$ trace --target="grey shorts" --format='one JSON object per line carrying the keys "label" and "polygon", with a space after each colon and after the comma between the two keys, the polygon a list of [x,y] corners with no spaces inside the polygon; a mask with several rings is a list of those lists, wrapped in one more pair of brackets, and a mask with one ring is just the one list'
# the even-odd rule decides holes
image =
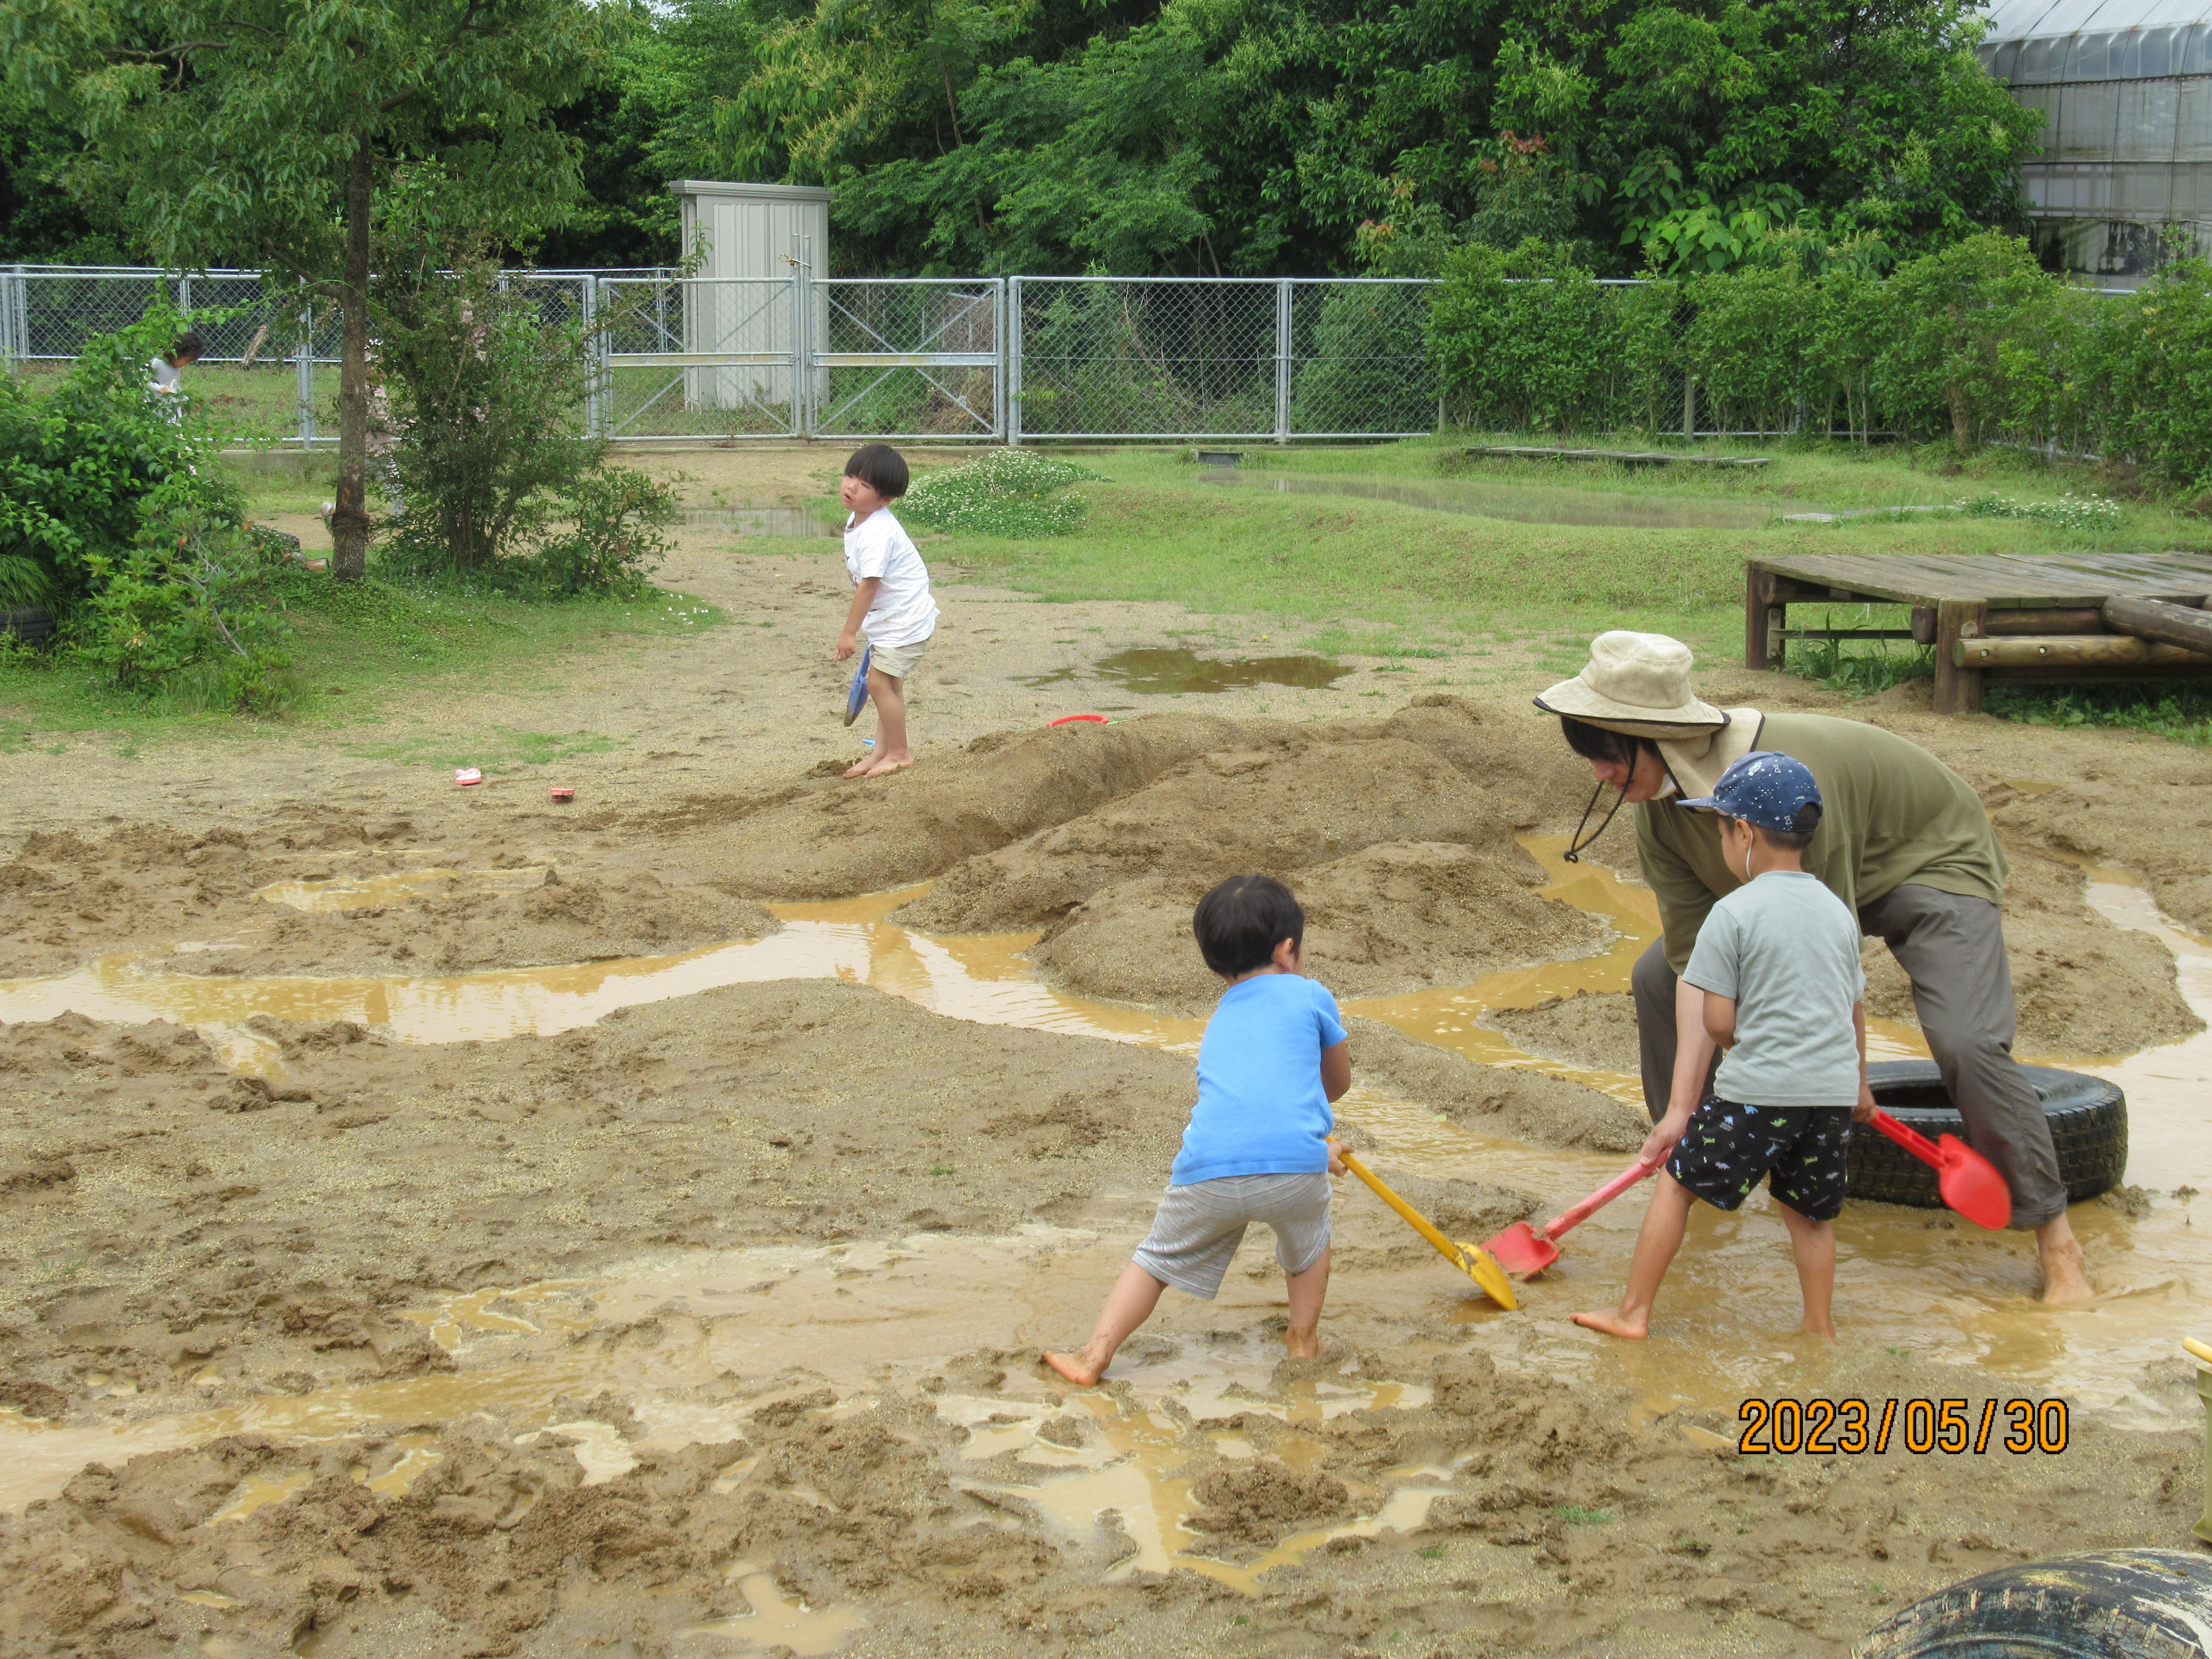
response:
{"label": "grey shorts", "polygon": [[1331,1183],[1324,1172],[1237,1176],[1169,1187],[1147,1237],[1133,1254],[1133,1262],[1155,1278],[1203,1299],[1213,1299],[1249,1225],[1257,1221],[1273,1231],[1278,1259],[1287,1275],[1310,1269],[1330,1244]]}
{"label": "grey shorts", "polygon": [[929,638],[907,645],[892,647],[871,644],[870,665],[872,672],[878,672],[895,679],[904,680],[921,661],[930,642]]}

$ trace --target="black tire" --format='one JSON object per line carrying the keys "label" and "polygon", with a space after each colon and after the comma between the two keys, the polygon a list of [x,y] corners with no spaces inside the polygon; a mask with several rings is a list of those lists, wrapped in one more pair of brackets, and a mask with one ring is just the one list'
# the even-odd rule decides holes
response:
{"label": "black tire", "polygon": [[2212,1651],[2204,1634],[2212,1626],[2212,1558],[2197,1552],[2125,1548],[2008,1567],[1960,1583],[1902,1609],[1867,1634],[1852,1650],[1852,1659],[2203,1659]]}
{"label": "black tire", "polygon": [[[2119,1183],[2126,1167],[2128,1140],[2124,1091],[2106,1080],[2056,1068],[2025,1066],[2024,1070],[2042,1099],[2070,1203],[2093,1198]],[[1854,1200],[1942,1208],[1936,1171],[1870,1128],[1856,1128],[1850,1145],[1846,1194]],[[1962,1117],[1951,1103],[1933,1060],[1869,1063],[1869,1082],[1879,1106],[1931,1140],[1945,1132],[1972,1143]]]}
{"label": "black tire", "polygon": [[24,643],[38,642],[50,638],[54,631],[54,620],[52,611],[44,607],[33,606],[12,609],[0,609],[0,635],[10,635]]}

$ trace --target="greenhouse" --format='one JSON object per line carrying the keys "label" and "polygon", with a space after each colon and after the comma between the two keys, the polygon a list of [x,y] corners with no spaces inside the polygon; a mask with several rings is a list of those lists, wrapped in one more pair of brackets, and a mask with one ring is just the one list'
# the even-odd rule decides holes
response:
{"label": "greenhouse", "polygon": [[1990,27],[1978,51],[1983,61],[2022,104],[2047,112],[2043,152],[2023,168],[2035,246],[2047,267],[2087,276],[2115,286],[2132,286],[2156,265],[2171,228],[2199,252],[2212,245],[2212,3],[2205,0],[1999,0],[1989,10]]}

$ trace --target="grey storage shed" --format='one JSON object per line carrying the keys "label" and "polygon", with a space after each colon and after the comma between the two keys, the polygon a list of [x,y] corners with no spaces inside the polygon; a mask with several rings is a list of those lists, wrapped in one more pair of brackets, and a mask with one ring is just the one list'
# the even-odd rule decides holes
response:
{"label": "grey storage shed", "polygon": [[2114,286],[2133,286],[2156,267],[2169,228],[2179,230],[2197,252],[2212,246],[2212,0],[1998,0],[1986,9],[1990,27],[1978,52],[1986,69],[2009,85],[2020,103],[2047,112],[2043,152],[2022,168],[2035,245],[2045,265]]}
{"label": "grey storage shed", "polygon": [[830,190],[817,187],[688,179],[671,182],[680,209],[681,245],[686,255],[704,254],[696,277],[684,284],[684,351],[722,355],[726,363],[686,370],[685,399],[688,408],[730,411],[734,431],[750,411],[779,424],[791,422],[801,320],[811,311],[817,331],[821,302],[806,286],[810,279],[828,275]]}

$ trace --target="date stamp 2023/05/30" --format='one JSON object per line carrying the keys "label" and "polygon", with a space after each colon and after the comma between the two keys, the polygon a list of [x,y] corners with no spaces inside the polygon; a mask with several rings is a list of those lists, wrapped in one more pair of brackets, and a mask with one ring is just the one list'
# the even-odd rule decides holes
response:
{"label": "date stamp 2023/05/30", "polygon": [[1999,1450],[2016,1455],[2062,1454],[2069,1447],[2069,1407],[2063,1399],[1984,1401],[1977,1411],[1967,1399],[1799,1399],[1785,1397],[1744,1399],[1738,1413],[1741,1430],[1735,1450],[1745,1455],[1852,1455],[1887,1453],[1894,1443],[1913,1455],[1984,1455]]}

